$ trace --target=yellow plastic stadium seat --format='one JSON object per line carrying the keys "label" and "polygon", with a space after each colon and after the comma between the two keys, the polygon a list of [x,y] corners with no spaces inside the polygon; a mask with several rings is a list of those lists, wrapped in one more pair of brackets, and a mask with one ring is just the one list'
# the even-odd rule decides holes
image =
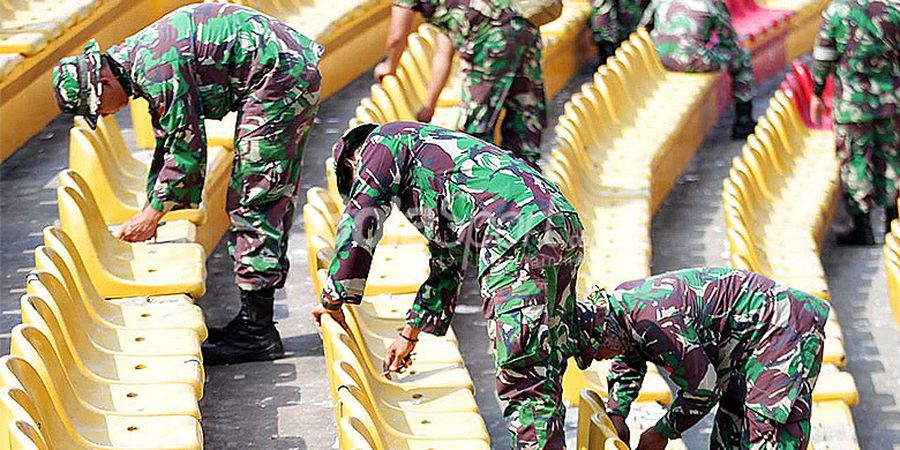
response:
{"label": "yellow plastic stadium seat", "polygon": [[233,151],[237,116],[236,112],[227,113],[221,120],[205,120],[204,124],[207,140],[208,147],[219,147]]}
{"label": "yellow plastic stadium seat", "polygon": [[339,361],[333,363],[331,372],[338,384],[338,416],[343,417],[348,411],[342,408],[341,403],[346,399],[344,394],[350,393],[383,428],[386,433],[401,437],[407,436],[434,439],[482,439],[487,440],[487,431],[483,420],[478,413],[467,411],[415,411],[391,409],[385,407],[381,404],[373,402],[373,393],[367,392],[356,383],[354,379],[344,372],[344,365]]}
{"label": "yellow plastic stadium seat", "polygon": [[41,298],[50,309],[61,326],[74,334],[84,334],[99,351],[132,355],[176,355],[200,359],[200,339],[194,330],[174,328],[166,329],[132,329],[95,321],[86,310],[83,302],[72,298],[60,280],[47,272],[33,272],[27,279],[27,293]]}
{"label": "yellow plastic stadium seat", "polygon": [[436,389],[461,388],[474,391],[471,379],[462,362],[452,363],[438,363],[414,362],[410,368],[401,374],[392,373],[390,381],[386,379],[384,373],[382,359],[375,360],[367,349],[361,347],[357,339],[329,318],[323,318],[323,338],[326,362],[330,364],[336,361],[357,361],[366,373],[367,379],[398,386],[407,389]]}
{"label": "yellow plastic stadium seat", "polygon": [[[98,131],[80,127],[73,127],[70,132],[69,169],[61,173],[76,172],[102,202],[104,206],[102,214],[107,224],[116,224],[125,222],[144,208],[147,200],[146,193],[147,175],[146,171],[140,176],[118,166],[124,158],[115,156],[118,152],[106,144],[98,126]],[[187,220],[195,224],[200,225],[206,222],[206,212],[203,202],[199,208],[174,210],[164,215],[162,221]],[[208,167],[212,168],[222,165],[230,154],[219,147],[211,147],[208,152],[209,163]],[[205,189],[204,194],[209,190]]]}
{"label": "yellow plastic stadium seat", "polygon": [[60,359],[48,337],[44,333],[34,326],[19,324],[11,332],[10,354],[21,357],[33,365],[47,385],[50,379],[55,386],[68,386],[89,408],[104,412],[113,412],[124,415],[185,415],[200,418],[200,412],[193,388],[186,384],[128,384],[96,380],[86,375],[73,366],[67,367]]}
{"label": "yellow plastic stadium seat", "polygon": [[[114,115],[98,116],[97,126],[96,130],[101,138],[103,145],[110,149],[110,153],[115,163],[115,167],[127,175],[146,180],[149,170],[149,163],[137,159],[128,148],[123,137],[122,132]],[[75,117],[75,126],[87,129],[91,129],[80,115]]]}
{"label": "yellow plastic stadium seat", "polygon": [[181,450],[203,449],[202,429],[196,418],[188,416],[125,416],[113,414],[102,414],[87,408],[70,392],[55,392],[47,388],[31,365],[24,359],[10,355],[0,358],[0,375],[6,383],[25,392],[32,401],[33,409],[39,416],[30,418],[44,426],[42,430],[46,440],[64,448],[128,449]]}
{"label": "yellow plastic stadium seat", "polygon": [[[580,392],[586,389],[594,390],[603,396],[608,395],[607,377],[611,362],[607,361],[596,361],[586,370],[581,372],[571,360],[563,379],[564,401],[572,406],[580,402]],[[636,402],[656,402],[664,404],[670,404],[673,397],[668,385],[654,365],[647,363],[647,372]]]}
{"label": "yellow plastic stadium seat", "polygon": [[116,239],[106,228],[95,204],[91,205],[72,188],[62,186],[57,189],[61,227],[76,245],[98,291],[105,297],[130,297],[144,295],[159,295],[185,293],[197,298],[205,294],[205,250],[201,245],[184,243],[175,244],[127,243]]}
{"label": "yellow plastic stadium seat", "polygon": [[[481,439],[468,439],[458,438],[454,439],[424,438],[407,434],[401,434],[387,428],[385,424],[375,419],[365,406],[358,393],[353,392],[348,388],[340,390],[337,411],[339,415],[339,440],[342,450],[353,450],[371,448],[378,450],[388,449],[395,450],[425,450],[430,449],[469,450],[490,449],[488,437]],[[360,439],[364,441],[364,445],[357,446]],[[343,435],[350,432],[352,437]]]}
{"label": "yellow plastic stadium seat", "polygon": [[[101,215],[105,214],[104,221],[110,231],[114,232],[119,228],[119,224],[126,222],[134,214],[139,212],[141,208],[129,209],[117,209],[121,213],[118,218],[113,212],[117,210],[115,198],[103,198],[104,201],[98,202],[87,182],[76,172],[72,170],[65,170],[59,174],[59,181],[61,186],[72,188],[85,199],[87,205],[96,205]],[[163,220],[159,224],[154,242],[178,242],[183,243],[196,241],[197,227],[193,222],[185,220]],[[98,208],[103,203],[104,208]]]}
{"label": "yellow plastic stadium seat", "polygon": [[[350,332],[360,347],[365,348],[370,352],[370,357],[373,361],[383,362],[384,352],[397,337],[396,332],[388,334],[379,334],[358,318],[354,311],[350,310],[345,312],[345,316]],[[412,358],[415,363],[462,364],[464,360],[457,345],[453,340],[437,337],[424,338],[417,345],[416,355]],[[351,305],[347,305],[345,310],[354,307]],[[366,317],[362,315],[358,317]]]}
{"label": "yellow plastic stadium seat", "polygon": [[[614,427],[606,413],[605,403],[596,392],[585,388],[580,394],[578,405],[577,450],[591,450],[603,448],[611,444],[613,448],[628,448],[627,444],[620,440]],[[611,440],[610,444],[606,443]]]}
{"label": "yellow plastic stadium seat", "polygon": [[[132,330],[157,329],[170,329],[189,330],[195,333],[202,342],[208,336],[202,310],[188,301],[186,296],[175,296],[167,302],[149,302],[126,304],[106,301],[95,289],[77,256],[66,252],[65,256],[48,246],[39,246],[35,251],[35,266],[37,270],[49,273],[61,282],[72,299],[80,302],[91,319],[100,324]],[[67,239],[65,235],[60,234],[61,239]]]}
{"label": "yellow plastic stadium seat", "polygon": [[[32,358],[21,357],[30,364],[52,397],[70,403],[79,403],[86,409],[98,414],[134,415],[139,416],[182,415],[175,412],[163,409],[159,406],[171,406],[169,399],[156,399],[146,398],[135,402],[142,389],[126,390],[121,389],[116,393],[116,397],[109,397],[113,393],[108,387],[98,383],[78,386],[90,389],[89,391],[81,391],[72,383],[67,374],[53,354],[52,347],[47,347],[52,359],[45,360],[41,355],[31,354]],[[199,411],[196,400],[190,390],[181,391],[178,399],[185,403],[179,406],[192,417],[199,418]],[[24,325],[17,325],[17,337],[22,339],[20,327],[28,327]],[[5,378],[4,382],[15,385],[14,380]],[[37,332],[37,328],[31,327],[31,331]],[[43,343],[49,345],[45,338]]]}
{"label": "yellow plastic stadium seat", "polygon": [[34,423],[20,420],[9,423],[9,445],[10,450],[49,450],[49,447],[44,440],[37,428],[30,423]]}
{"label": "yellow plastic stadium seat", "polygon": [[35,54],[47,46],[48,42],[47,36],[41,33],[33,32],[21,32],[13,34],[6,34],[0,33],[0,53],[21,53],[27,57]]}
{"label": "yellow plastic stadium seat", "polygon": [[8,448],[12,450],[50,450],[49,446],[39,430],[44,427],[38,425],[33,416],[37,416],[32,402],[27,393],[15,386],[8,386],[0,384],[0,425],[0,443],[8,444]]}
{"label": "yellow plastic stadium seat", "polygon": [[20,64],[25,60],[20,54],[16,53],[0,53],[0,81],[2,81]]}
{"label": "yellow plastic stadium seat", "polygon": [[23,323],[32,325],[42,331],[50,340],[64,364],[70,372],[74,366],[86,376],[100,382],[144,385],[151,384],[184,384],[192,389],[196,399],[201,398],[203,392],[204,372],[201,361],[197,358],[181,356],[140,356],[126,355],[105,351],[95,346],[83,329],[79,327],[70,329],[61,324],[50,306],[40,297],[32,295],[24,295],[21,302],[21,307]]}
{"label": "yellow plastic stadium seat", "polygon": [[817,450],[859,450],[853,418],[848,405],[841,401],[821,401],[813,403],[811,414],[811,431],[810,435],[811,441]]}

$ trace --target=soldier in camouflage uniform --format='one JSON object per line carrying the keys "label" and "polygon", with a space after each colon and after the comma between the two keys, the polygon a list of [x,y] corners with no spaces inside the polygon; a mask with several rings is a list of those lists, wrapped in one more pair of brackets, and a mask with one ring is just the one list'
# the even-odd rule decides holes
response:
{"label": "soldier in camouflage uniform", "polygon": [[613,55],[617,46],[636,30],[648,4],[649,0],[591,0],[590,23],[594,41],[598,48],[601,65],[608,58]]}
{"label": "soldier in camouflage uniform", "polygon": [[395,371],[405,368],[420,331],[443,336],[449,328],[464,274],[471,264],[477,271],[497,372],[497,389],[516,448],[564,448],[564,407],[561,400],[561,379],[568,357],[578,353],[574,325],[576,272],[583,256],[582,227],[577,214],[558,188],[522,161],[495,146],[459,132],[417,122],[393,122],[381,126],[363,125],[348,132],[334,148],[339,189],[350,197],[337,229],[335,253],[316,318],[326,312],[342,322],[341,304],[360,304],[374,251],[393,201],[427,239],[431,255],[430,275],[420,289],[407,318],[407,326],[386,353],[387,369]]}
{"label": "soldier in camouflage uniform", "polygon": [[664,67],[669,70],[690,73],[704,73],[727,69],[731,77],[731,88],[735,106],[735,121],[732,127],[732,139],[743,139],[753,132],[755,121],[752,115],[752,100],[754,93],[754,82],[749,51],[739,46],[740,38],[732,22],[731,16],[722,0],[653,0],[646,10],[640,24],[652,28],[651,35],[658,55]]}
{"label": "soldier in camouflage uniform", "polygon": [[730,268],[696,268],[675,271],[623,283],[610,293],[597,289],[590,297],[595,314],[592,321],[581,324],[580,331],[588,335],[590,351],[596,359],[615,358],[608,380],[609,391],[608,412],[622,435],[628,434],[624,420],[639,392],[649,361],[664,368],[680,390],[666,414],[641,437],[641,448],[663,448],[668,439],[676,439],[718,404],[710,449],[760,448],[804,449],[809,439],[811,398],[822,362],[825,325],[829,310],[825,301],[803,292],[786,287],[758,274]]}
{"label": "soldier in camouflage uniform", "polygon": [[[394,72],[405,47],[414,12],[420,12],[428,22],[438,27],[447,35],[441,38],[451,50],[440,52],[433,68],[438,73],[433,73],[424,107],[417,120],[428,122],[451,67],[452,47],[460,55],[464,83],[458,129],[491,143],[501,112],[505,108],[505,116],[501,128],[501,145],[535,167],[538,160],[542,132],[546,124],[546,103],[541,65],[542,42],[539,30],[519,14],[510,0],[394,0],[385,61],[376,67],[375,74],[377,79]],[[439,49],[445,44],[438,42]]]}
{"label": "soldier in camouflage uniform", "polygon": [[249,8],[225,4],[196,4],[178,9],[101,55],[97,43],[91,40],[83,55],[62,59],[54,71],[54,87],[62,111],[83,115],[93,127],[99,114],[110,114],[125,106],[130,95],[147,99],[157,140],[147,186],[147,206],[121,228],[120,237],[129,241],[142,241],[154,236],[159,219],[169,210],[198,207],[203,189],[207,155],[203,119],[221,119],[227,112],[238,111],[233,172],[227,196],[227,209],[232,222],[228,249],[234,258],[236,282],[241,291],[242,311],[224,330],[213,330],[203,349],[206,364],[214,364],[278,358],[284,351],[272,318],[274,290],[283,286],[288,269],[287,244],[297,196],[303,151],[317,109],[320,83],[317,66],[323,47],[282,23]]}
{"label": "soldier in camouflage uniform", "polygon": [[875,243],[870,222],[869,213],[875,202],[886,209],[885,230],[889,229],[891,220],[897,218],[898,185],[900,181],[900,80],[900,7],[895,0],[835,0],[823,14],[823,21],[813,54],[815,59],[814,82],[814,95],[810,102],[813,119],[818,123],[821,112],[821,98],[827,78],[833,71],[836,75],[833,107],[834,129],[837,151],[841,161],[841,176],[848,211],[853,219],[853,228],[846,233],[838,235],[839,243],[853,245],[871,245]]}

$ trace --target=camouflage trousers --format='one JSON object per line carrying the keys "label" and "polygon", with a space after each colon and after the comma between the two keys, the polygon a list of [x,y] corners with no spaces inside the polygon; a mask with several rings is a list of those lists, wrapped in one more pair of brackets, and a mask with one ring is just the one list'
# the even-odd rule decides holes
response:
{"label": "camouflage trousers", "polygon": [[689,73],[702,73],[713,72],[726,69],[730,75],[732,96],[736,102],[747,102],[752,100],[755,87],[751,63],[751,56],[749,50],[739,47],[735,43],[734,47],[729,44],[728,48],[733,48],[733,51],[712,51],[703,56],[699,55],[689,60],[683,60],[674,55],[669,55],[664,52],[659,52],[662,64],[667,70]]}
{"label": "camouflage trousers", "polygon": [[560,449],[565,447],[564,425],[565,411],[562,400],[562,378],[568,358],[577,351],[574,341],[577,332],[574,316],[576,276],[584,252],[581,237],[582,227],[575,214],[559,214],[545,221],[546,227],[539,226],[527,238],[510,248],[503,259],[491,265],[481,277],[481,289],[494,360],[497,370],[497,391],[512,439],[514,449],[535,448]]}
{"label": "camouflage trousers", "polygon": [[850,214],[868,213],[875,203],[883,207],[896,207],[900,182],[900,115],[893,117],[866,122],[852,123],[835,123],[833,127],[836,139],[837,152],[841,162],[840,175]]}
{"label": "camouflage trousers", "polygon": [[465,82],[462,93],[459,129],[488,142],[494,142],[494,131],[503,110],[505,114],[500,130],[502,147],[509,150],[533,166],[538,160],[542,133],[547,123],[546,114],[546,103],[541,65],[542,45],[539,31],[523,19],[515,19],[508,24],[493,28],[475,41],[473,55],[463,58],[463,74]]}
{"label": "camouflage trousers", "polygon": [[[720,374],[720,384],[725,386],[715,418],[710,444],[710,449],[805,449],[809,441],[812,393],[820,372],[824,346],[824,325],[826,316],[792,314],[792,319],[801,322],[817,321],[798,327],[808,330],[801,336],[788,334],[786,328],[754,340],[742,365],[730,373]],[[810,294],[792,289],[783,289],[775,295],[811,302],[824,302]],[[802,307],[809,313],[820,306]],[[754,295],[771,295],[766,292]],[[770,351],[777,347],[779,352]]]}
{"label": "camouflage trousers", "polygon": [[590,22],[594,43],[608,42],[617,44],[627,39],[630,34],[636,30],[642,17],[646,2],[642,0],[591,0]]}
{"label": "camouflage trousers", "polygon": [[[318,72],[298,74],[283,71],[274,73],[253,93],[248,95],[238,113],[235,142],[234,165],[227,195],[226,206],[231,222],[228,249],[234,261],[235,282],[241,289],[248,290],[283,287],[289,267],[287,252],[289,234],[293,221],[298,194],[303,152],[318,108],[320,76]],[[298,76],[309,82],[309,88],[304,90],[296,86]]]}

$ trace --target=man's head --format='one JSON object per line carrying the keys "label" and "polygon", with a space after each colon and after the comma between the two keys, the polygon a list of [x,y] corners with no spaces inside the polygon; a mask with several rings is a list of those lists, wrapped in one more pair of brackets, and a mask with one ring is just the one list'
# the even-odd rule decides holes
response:
{"label": "man's head", "polygon": [[365,140],[374,129],[379,125],[368,123],[359,125],[347,131],[333,146],[333,156],[338,189],[341,194],[345,196],[349,195],[352,186],[357,157],[357,152]]}
{"label": "man's head", "polygon": [[86,45],[81,55],[63,58],[53,70],[53,85],[57,102],[60,108],[64,112],[83,116],[92,128],[96,127],[98,115],[106,115],[115,113],[128,103],[128,95],[101,54],[99,45],[93,38]]}

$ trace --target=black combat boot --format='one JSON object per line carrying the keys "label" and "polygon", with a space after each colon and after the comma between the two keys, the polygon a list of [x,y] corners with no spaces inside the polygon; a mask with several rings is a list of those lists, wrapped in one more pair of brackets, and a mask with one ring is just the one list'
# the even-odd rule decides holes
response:
{"label": "black combat boot", "polygon": [[896,206],[892,207],[885,208],[885,220],[884,222],[885,226],[884,233],[891,233],[891,224],[894,220],[898,218],[898,208]]}
{"label": "black combat boot", "polygon": [[274,288],[255,291],[240,290],[242,306],[237,316],[224,328],[210,330],[209,339],[201,346],[205,365],[216,365],[279,359],[285,355],[280,337],[273,320]]}
{"label": "black combat boot", "polygon": [[605,65],[608,58],[614,55],[616,49],[616,45],[614,43],[606,41],[595,42],[598,50],[599,62],[595,70],[599,69],[599,67]]}
{"label": "black combat boot", "polygon": [[731,140],[739,140],[744,139],[748,136],[753,133],[756,125],[756,121],[753,117],[752,110],[752,104],[751,100],[746,102],[737,102],[735,105],[735,120],[732,127]]}
{"label": "black combat boot", "polygon": [[838,234],[836,240],[839,245],[856,246],[869,246],[875,244],[873,232],[871,228],[870,217],[869,213],[861,213],[851,215],[853,225],[851,229],[846,232]]}

